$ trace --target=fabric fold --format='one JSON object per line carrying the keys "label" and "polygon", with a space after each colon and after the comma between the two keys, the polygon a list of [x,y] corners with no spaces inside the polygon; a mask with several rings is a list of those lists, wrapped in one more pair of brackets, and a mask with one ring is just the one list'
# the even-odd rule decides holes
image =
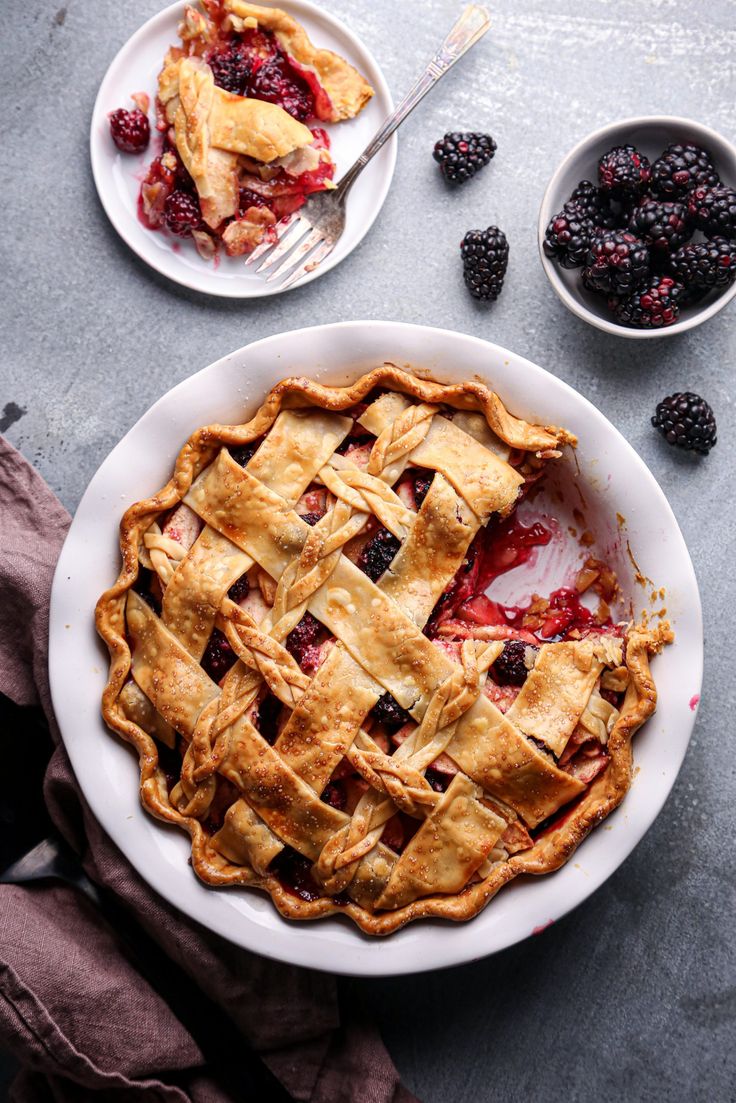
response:
{"label": "fabric fold", "polygon": [[[412,1103],[374,1027],[340,1019],[335,976],[283,965],[240,949],[181,916],[140,878],[93,817],[78,787],[53,717],[48,680],[48,607],[55,564],[69,524],[69,515],[27,461],[0,435],[0,692],[19,706],[41,704],[57,746],[46,771],[44,792],[48,809],[56,828],[80,857],[90,879],[116,896],[132,917],[231,1019],[295,1099],[318,1103]],[[113,930],[85,896],[67,885],[51,882],[24,886],[0,885],[0,1041],[24,1066],[11,1091],[11,1101],[76,1103],[96,1097],[124,1102],[155,1099],[171,1103],[226,1103],[233,1098],[214,1080],[189,1032],[122,953]]]}

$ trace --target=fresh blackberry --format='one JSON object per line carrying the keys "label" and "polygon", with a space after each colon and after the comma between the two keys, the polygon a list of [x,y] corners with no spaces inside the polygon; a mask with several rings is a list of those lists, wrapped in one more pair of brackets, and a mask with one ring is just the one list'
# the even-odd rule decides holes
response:
{"label": "fresh blackberry", "polygon": [[386,692],[379,699],[372,711],[373,718],[378,722],[391,727],[397,728],[402,726],[410,720],[410,716],[398,703],[390,693]]}
{"label": "fresh blackberry", "polygon": [[600,188],[606,194],[617,199],[640,194],[648,183],[650,174],[650,164],[647,158],[631,145],[614,147],[602,156],[598,163],[598,172]]}
{"label": "fresh blackberry", "polygon": [[697,187],[713,187],[721,183],[710,154],[705,150],[693,144],[682,145],[672,144],[664,152],[651,166],[650,186],[654,194],[666,199],[684,198],[689,191]]}
{"label": "fresh blackberry", "polygon": [[570,202],[549,222],[545,235],[543,249],[546,256],[557,261],[565,269],[579,268],[584,264],[596,232],[595,226],[574,202]]}
{"label": "fresh blackberry", "polygon": [[717,236],[703,242],[691,243],[678,250],[672,258],[671,267],[675,276],[689,288],[709,290],[715,287],[726,287],[736,278],[736,241]]}
{"label": "fresh blackberry", "polygon": [[604,229],[613,229],[617,227],[617,217],[610,204],[608,197],[594,184],[587,180],[583,180],[578,185],[565,206],[574,204],[581,216],[592,222],[595,226]]}
{"label": "fresh blackberry", "polygon": [[691,192],[688,198],[688,213],[697,228],[701,229],[707,237],[722,236],[736,239],[736,189],[722,185],[712,188],[698,187]]}
{"label": "fresh blackberry", "polygon": [[110,113],[109,120],[111,135],[116,146],[123,152],[134,154],[140,153],[147,148],[150,138],[150,126],[147,116],[138,108],[128,111],[121,108]]}
{"label": "fresh blackberry", "polygon": [[435,144],[432,157],[437,161],[446,180],[455,183],[462,183],[471,178],[493,158],[497,148],[496,142],[490,135],[476,132],[450,132]]}
{"label": "fresh blackberry", "polygon": [[651,419],[652,424],[664,437],[670,445],[706,454],[717,444],[717,428],[715,418],[711,407],[703,398],[692,392],[678,393],[667,397],[657,404],[655,415]]}
{"label": "fresh blackberry", "polygon": [[684,286],[668,276],[654,275],[645,286],[620,302],[615,309],[616,320],[625,325],[637,328],[663,328],[677,322]]}
{"label": "fresh blackberry", "polygon": [[373,537],[362,549],[358,558],[357,565],[372,581],[376,581],[386,570],[399,550],[400,541],[385,528],[380,528]]}
{"label": "fresh blackberry", "polygon": [[536,653],[539,649],[521,640],[510,640],[504,643],[503,650],[493,665],[494,677],[499,684],[520,686],[524,684],[529,673],[529,669],[526,664],[527,652]]}
{"label": "fresh blackberry", "polygon": [[649,251],[646,245],[632,233],[624,231],[607,231],[596,238],[592,244],[587,257],[587,265],[584,271],[584,284],[589,290],[622,296],[630,294],[643,283],[649,273]]}
{"label": "fresh blackberry", "polygon": [[215,84],[228,92],[242,96],[247,94],[248,84],[252,71],[252,61],[238,44],[232,44],[227,49],[214,53],[207,59],[213,74]]}
{"label": "fresh blackberry", "polygon": [[496,300],[502,289],[508,262],[509,248],[505,234],[497,226],[490,226],[485,231],[475,230],[469,231],[464,237],[460,246],[463,264],[463,278],[470,293],[474,298],[482,300]]}
{"label": "fresh blackberry", "polygon": [[164,216],[167,228],[175,235],[183,237],[190,236],[192,231],[198,229],[202,222],[202,218],[198,200],[187,192],[176,190],[166,197],[164,208]]}
{"label": "fresh blackberry", "polygon": [[661,201],[656,199],[646,199],[632,211],[629,223],[629,229],[657,253],[673,252],[693,235],[693,228],[688,218],[686,206],[680,202]]}

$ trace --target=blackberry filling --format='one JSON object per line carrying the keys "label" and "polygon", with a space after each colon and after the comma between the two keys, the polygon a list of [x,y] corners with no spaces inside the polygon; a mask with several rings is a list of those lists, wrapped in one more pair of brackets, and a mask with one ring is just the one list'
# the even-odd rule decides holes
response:
{"label": "blackberry filling", "polygon": [[219,629],[215,628],[208,642],[201,664],[203,669],[212,680],[219,684],[222,679],[228,672],[234,664],[237,658],[226,637]]}
{"label": "blackberry filling", "polygon": [[380,528],[375,535],[363,548],[360,553],[357,564],[360,569],[373,581],[377,581],[388,568],[396,555],[400,547],[400,541],[385,528]]}

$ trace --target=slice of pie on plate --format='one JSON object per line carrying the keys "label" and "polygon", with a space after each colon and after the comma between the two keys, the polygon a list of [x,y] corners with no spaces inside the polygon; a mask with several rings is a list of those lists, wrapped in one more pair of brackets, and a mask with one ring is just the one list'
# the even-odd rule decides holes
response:
{"label": "slice of pie on plate", "polygon": [[442,385],[384,364],[344,389],[297,377],[278,384],[249,423],[199,429],[183,447],[171,480],[158,494],[129,508],[121,524],[122,572],[97,605],[97,624],[112,657],[103,703],[104,719],[139,753],[141,797],[146,810],[190,833],[193,869],[206,884],[264,889],[285,917],[310,919],[340,912],[370,934],[386,934],[421,916],[468,920],[517,874],[552,872],[624,797],[632,779],[632,735],[654,710],[657,696],[648,658],[672,637],[668,627],[613,620],[617,581],[606,565],[590,556],[569,583],[520,607],[504,607],[486,593],[493,578],[527,560],[551,539],[548,524],[520,519],[517,509],[574,438],[563,429],[520,421],[483,383]]}
{"label": "slice of pie on plate", "polygon": [[284,11],[252,5],[241,0],[202,0],[202,11],[188,6],[179,31],[182,44],[168,50],[158,81],[157,108],[164,149],[152,163],[141,187],[139,206],[142,221],[152,229],[166,229],[179,236],[192,236],[202,257],[214,257],[221,245],[229,255],[244,255],[275,236],[274,225],[300,207],[310,193],[332,187],[335,167],[329,151],[329,136],[323,126],[356,117],[374,91],[356,69],[333,52],[315,47],[300,24]]}

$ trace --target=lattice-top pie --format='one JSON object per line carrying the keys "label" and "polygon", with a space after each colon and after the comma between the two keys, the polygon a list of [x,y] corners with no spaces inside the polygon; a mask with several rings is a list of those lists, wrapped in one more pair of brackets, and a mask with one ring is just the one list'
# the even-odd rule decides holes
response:
{"label": "lattice-top pie", "polygon": [[319,123],[334,123],[357,116],[374,92],[358,71],[333,52],[313,46],[303,27],[286,12],[237,0],[202,0],[202,11],[188,6],[179,31],[182,44],[168,50],[158,81],[158,126],[164,134],[164,150],[152,163],[140,191],[140,215],[145,224],[154,229],[165,227],[182,237],[192,235],[201,254],[209,259],[221,243],[229,255],[242,255],[275,237],[274,224],[300,207],[310,193],[331,187],[335,169],[329,150],[329,136]]}
{"label": "lattice-top pie", "polygon": [[[121,528],[123,567],[119,580],[99,601],[96,620],[113,658],[103,704],[104,719],[139,752],[142,804],[155,815],[190,832],[195,873],[211,885],[249,885],[267,890],[284,916],[303,919],[344,912],[369,933],[385,934],[420,916],[469,919],[516,874],[549,872],[564,863],[585,835],[621,801],[631,781],[631,735],[654,710],[656,695],[647,658],[671,637],[668,629],[612,623],[610,612],[616,581],[602,563],[589,558],[575,584],[519,608],[503,607],[484,594],[491,579],[523,561],[551,535],[542,523],[521,524],[513,509],[573,439],[565,430],[521,422],[480,382],[441,386],[385,364],[347,388],[330,388],[302,378],[281,382],[248,424],[202,428],[185,444],[167,487],[126,511]],[[588,587],[600,596],[596,612],[579,600]]]}

